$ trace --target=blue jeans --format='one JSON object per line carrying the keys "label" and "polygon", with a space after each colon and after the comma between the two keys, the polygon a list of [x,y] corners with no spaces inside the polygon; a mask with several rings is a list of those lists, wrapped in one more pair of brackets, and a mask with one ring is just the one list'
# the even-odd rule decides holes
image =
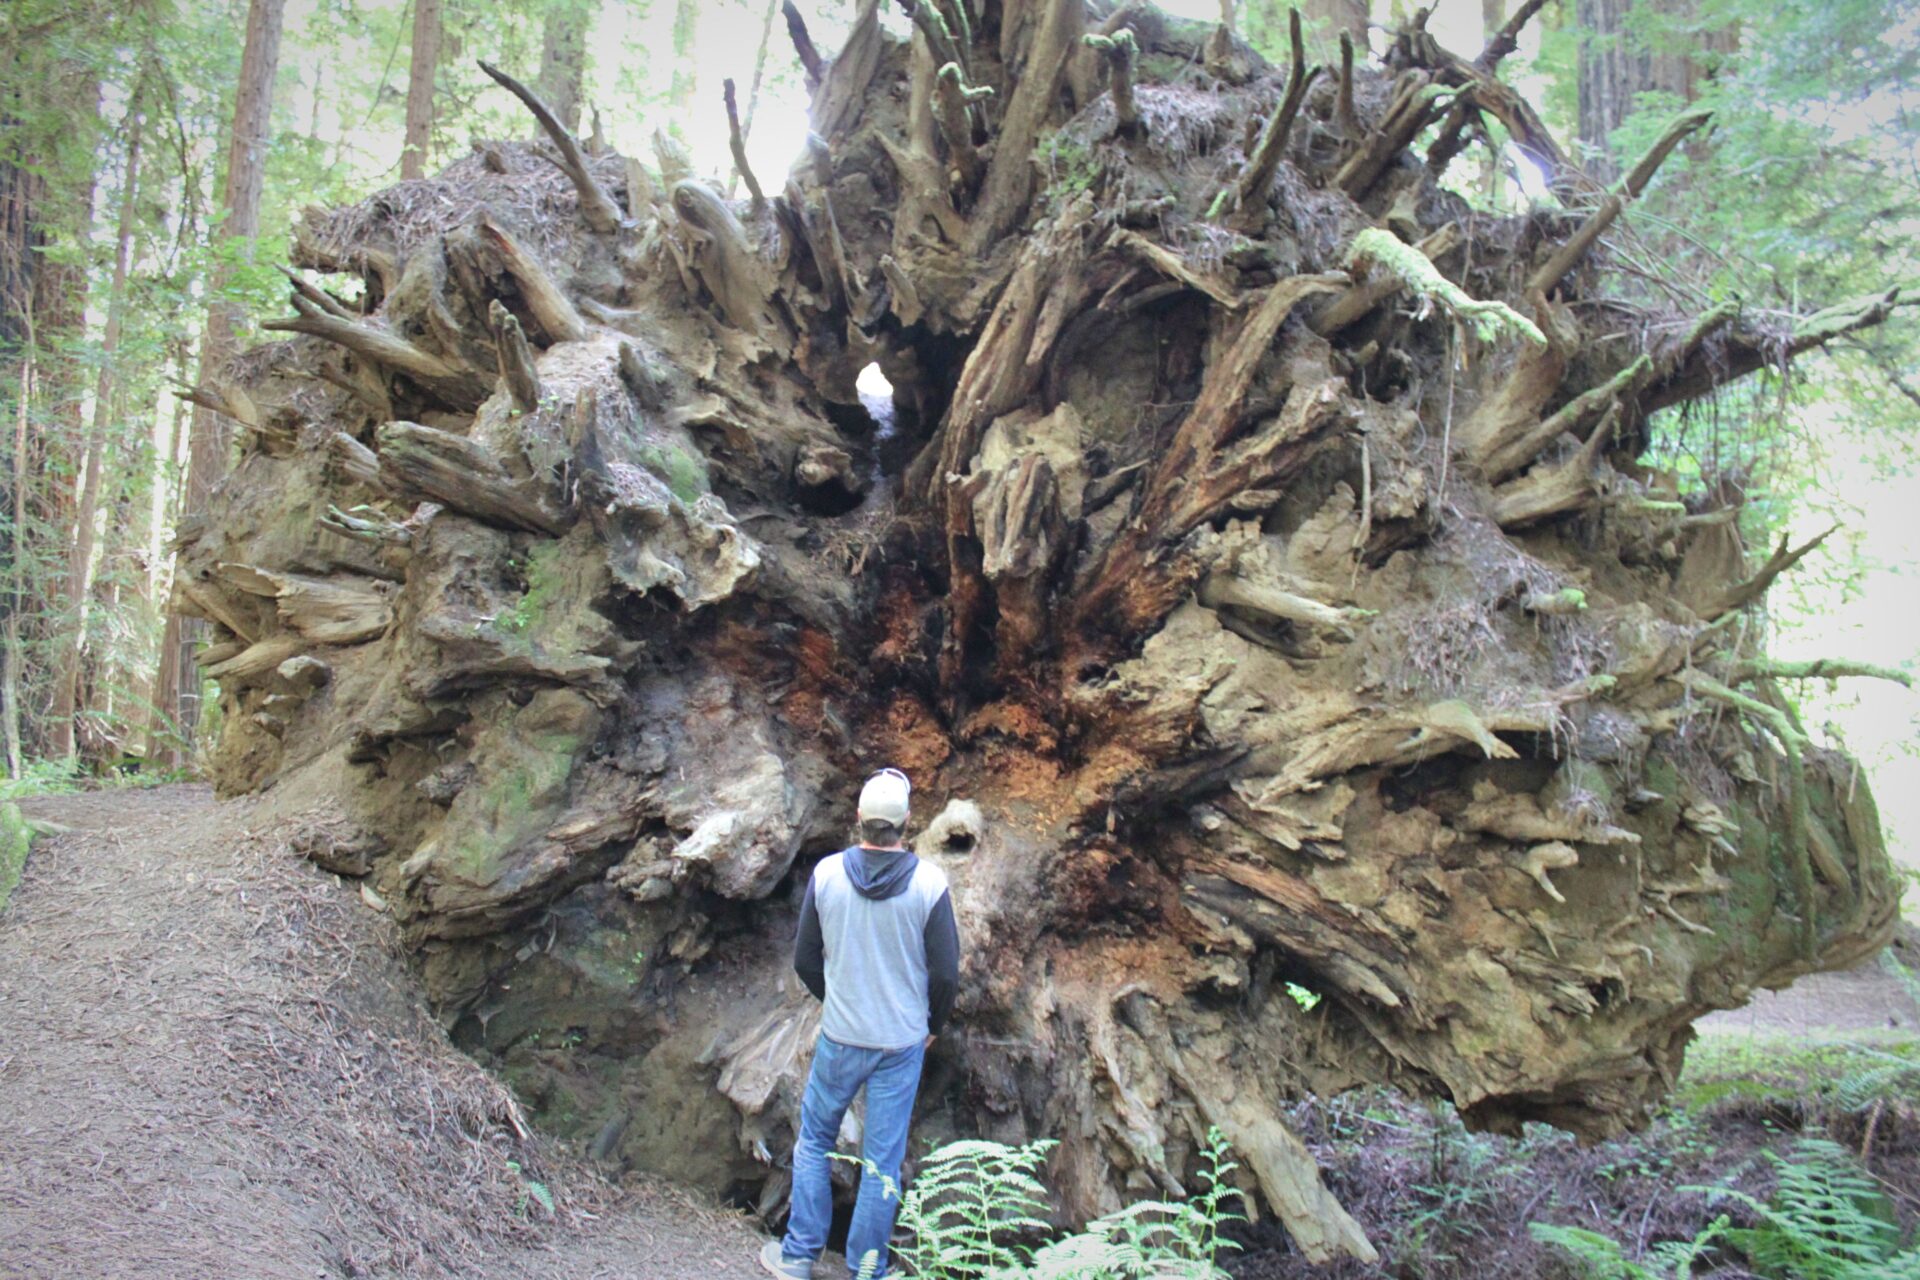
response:
{"label": "blue jeans", "polygon": [[[845,1249],[850,1273],[855,1275],[868,1251],[877,1253],[876,1276],[887,1275],[888,1246],[899,1201],[899,1176],[925,1051],[923,1042],[893,1052],[844,1046],[820,1035],[811,1064],[792,1160],[791,1212],[782,1251],[787,1258],[817,1259],[825,1248],[833,1208],[828,1161],[846,1111],[863,1084],[866,1090],[862,1175]],[[888,1194],[883,1177],[895,1188]]]}

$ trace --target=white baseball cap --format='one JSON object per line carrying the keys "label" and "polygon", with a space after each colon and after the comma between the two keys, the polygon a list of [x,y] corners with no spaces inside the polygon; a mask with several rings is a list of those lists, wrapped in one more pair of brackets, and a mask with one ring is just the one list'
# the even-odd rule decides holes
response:
{"label": "white baseball cap", "polygon": [[905,827],[910,813],[911,784],[905,773],[893,768],[886,768],[871,776],[863,786],[858,802],[857,813],[861,821],[883,821],[898,827]]}

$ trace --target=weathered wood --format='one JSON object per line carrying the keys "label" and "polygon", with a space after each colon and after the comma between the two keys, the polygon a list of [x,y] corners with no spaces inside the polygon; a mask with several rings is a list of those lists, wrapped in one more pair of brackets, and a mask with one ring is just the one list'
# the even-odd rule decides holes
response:
{"label": "weathered wood", "polygon": [[543,395],[540,379],[532,352],[519,323],[496,299],[492,304],[489,317],[494,331],[500,377],[507,387],[516,408],[524,414],[540,408]]}
{"label": "weathered wood", "polygon": [[484,61],[477,63],[485,73],[520,100],[528,109],[559,152],[561,168],[575,186],[582,218],[591,229],[601,234],[612,234],[621,227],[619,209],[594,177],[577,141],[566,127],[534,92],[518,80]]}
{"label": "weathered wood", "polygon": [[564,526],[563,518],[522,482],[517,484],[484,446],[472,439],[410,422],[398,421],[381,426],[377,437],[382,478],[394,488],[421,493],[456,510],[495,524],[557,535]]}
{"label": "weathered wood", "polygon": [[475,228],[518,285],[528,309],[546,334],[550,343],[580,340],[587,334],[587,325],[572,302],[544,265],[485,210],[476,217]]}
{"label": "weathered wood", "polygon": [[1133,138],[1144,134],[1144,126],[1134,94],[1135,65],[1138,57],[1138,43],[1131,30],[1122,28],[1111,34],[1096,33],[1085,36],[1084,41],[1099,53],[1108,71],[1108,87],[1113,101],[1116,117],[1116,132],[1120,137]]}
{"label": "weathered wood", "polygon": [[1838,529],[1837,524],[1796,548],[1791,547],[1788,539],[1783,536],[1779,545],[1762,567],[1749,578],[1733,584],[1717,599],[1702,607],[1701,612],[1702,619],[1710,622],[1759,600],[1781,573],[1790,568],[1819,546]]}
{"label": "weathered wood", "polygon": [[1527,292],[1545,294],[1552,292],[1585,256],[1631,200],[1637,199],[1667,156],[1687,137],[1711,122],[1712,112],[1697,108],[1676,117],[1614,191],[1607,193],[1574,235],[1528,278]]}
{"label": "weathered wood", "polygon": [[933,90],[937,108],[936,117],[954,172],[952,184],[964,200],[977,188],[983,169],[979,153],[973,142],[969,110],[970,94],[983,91],[973,91],[964,83],[962,67],[951,61],[940,67],[935,76]]}
{"label": "weathered wood", "polygon": [[1478,441],[1474,458],[1490,480],[1504,479],[1525,467],[1548,445],[1567,433],[1576,433],[1629,396],[1651,375],[1651,358],[1642,355],[1604,383],[1576,396],[1558,411],[1543,420],[1537,425],[1505,441]]}
{"label": "weathered wood", "polygon": [[[1387,300],[1403,292],[1407,285],[1403,278],[1391,272],[1375,272],[1317,308],[1309,323],[1314,332],[1330,337],[1363,320]],[[1428,259],[1436,262],[1459,246],[1464,238],[1457,224],[1451,222],[1425,236],[1415,247]]]}
{"label": "weathered wood", "polygon": [[[1397,87],[1347,42],[1338,85],[1294,103],[1229,26],[1065,0],[924,0],[904,48],[864,0],[840,56],[819,66],[809,153],[759,217],[695,179],[686,151],[662,134],[653,166],[625,165],[626,228],[499,204],[530,152],[514,143],[302,228],[300,262],[370,274],[364,315],[300,297],[342,340],[267,347],[204,384],[246,396],[262,424],[206,516],[180,522],[177,609],[219,622],[220,787],[322,795],[391,847],[353,858],[380,890],[457,1040],[482,1043],[555,1111],[621,1117],[597,1142],[608,1158],[779,1202],[811,1021],[778,974],[807,857],[837,844],[862,771],[889,762],[913,774],[917,856],[947,871],[969,961],[943,1055],[978,1087],[922,1100],[939,1131],[1053,1138],[1063,1215],[1096,1218],[1154,1186],[1178,1200],[1192,1183],[1194,1125],[1226,1129],[1247,1172],[1250,1212],[1277,1211],[1307,1257],[1371,1252],[1280,1117],[1311,1089],[1388,1082],[1501,1131],[1543,1119],[1598,1140],[1645,1114],[1672,1080],[1688,1023],[1750,989],[1861,955],[1892,928],[1897,894],[1866,791],[1845,762],[1791,738],[1798,769],[1753,733],[1799,735],[1777,680],[1855,670],[1842,662],[1779,667],[1699,616],[1751,601],[1793,553],[1747,564],[1731,479],[1696,513],[1666,475],[1628,465],[1651,405],[1888,317],[1897,293],[1790,320],[1730,308],[1624,329],[1601,295],[1561,304],[1523,291],[1537,230],[1435,195],[1405,132],[1445,114],[1432,163],[1492,117],[1535,153],[1528,108],[1487,70],[1440,49],[1417,15],[1391,42]],[[1767,823],[1805,831],[1806,868],[1754,856]],[[1244,222],[1210,225],[1195,204],[1245,178]],[[1136,54],[1102,75],[1090,18]],[[1310,1013],[1278,990],[1287,981],[1325,997]],[[1245,170],[1219,169],[1243,120]],[[1705,676],[1753,707],[1689,686]]]}
{"label": "weathered wood", "polygon": [[485,393],[476,377],[384,328],[368,322],[344,320],[297,295],[292,299],[296,317],[261,323],[265,330],[303,333],[333,342],[375,363],[412,377],[433,393],[460,407],[471,408]]}
{"label": "weathered wood", "polygon": [[304,651],[306,643],[298,637],[282,633],[264,638],[250,645],[238,654],[207,666],[204,673],[209,678],[234,686],[261,684],[274,675],[281,664]]}
{"label": "weathered wood", "polygon": [[1264,125],[1242,171],[1215,210],[1231,215],[1234,224],[1250,230],[1265,220],[1265,203],[1286,148],[1290,130],[1309,89],[1322,70],[1317,66],[1309,68],[1305,60],[1299,9],[1289,9],[1291,64],[1287,86],[1282,99]]}
{"label": "weathered wood", "polygon": [[810,92],[817,91],[824,77],[826,62],[814,45],[804,19],[792,0],[783,0],[781,8],[788,34],[802,67],[807,88]]}

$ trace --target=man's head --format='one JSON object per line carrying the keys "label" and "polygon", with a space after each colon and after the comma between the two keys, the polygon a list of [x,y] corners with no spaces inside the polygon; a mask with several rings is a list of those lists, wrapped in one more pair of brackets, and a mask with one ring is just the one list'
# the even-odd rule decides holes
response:
{"label": "man's head", "polygon": [[871,776],[863,786],[857,807],[862,842],[866,845],[883,848],[899,845],[910,815],[911,784],[905,774],[896,769],[886,768]]}

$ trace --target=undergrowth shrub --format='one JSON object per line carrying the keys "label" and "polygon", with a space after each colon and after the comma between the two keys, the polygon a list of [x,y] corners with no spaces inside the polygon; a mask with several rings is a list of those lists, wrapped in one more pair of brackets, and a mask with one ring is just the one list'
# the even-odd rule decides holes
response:
{"label": "undergrowth shrub", "polygon": [[[1203,1149],[1199,1191],[1186,1201],[1144,1200],[1089,1224],[1083,1231],[1035,1245],[1049,1229],[1047,1190],[1037,1176],[1055,1142],[1042,1141],[1015,1148],[985,1140],[959,1141],[932,1152],[903,1196],[889,1180],[886,1194],[900,1197],[898,1224],[908,1238],[892,1251],[902,1275],[927,1280],[1225,1280],[1218,1262],[1220,1251],[1239,1247],[1219,1234],[1223,1224],[1243,1219],[1229,1207],[1243,1194],[1226,1180],[1237,1169],[1222,1133],[1213,1128]],[[858,1274],[864,1279],[873,1273],[875,1259],[869,1255]]]}
{"label": "undergrowth shrub", "polygon": [[1729,1230],[1725,1235],[1762,1275],[1788,1280],[1920,1280],[1920,1246],[1902,1248],[1901,1234],[1887,1198],[1876,1181],[1852,1162],[1844,1148],[1824,1139],[1802,1139],[1790,1160],[1770,1151],[1763,1154],[1775,1165],[1779,1183],[1766,1202],[1729,1187],[1710,1189],[1710,1194],[1740,1203],[1753,1212],[1757,1220],[1753,1227]]}
{"label": "undergrowth shrub", "polygon": [[1753,1225],[1734,1228],[1730,1215],[1721,1214],[1689,1241],[1667,1241],[1650,1245],[1643,1260],[1628,1259],[1620,1242],[1596,1231],[1540,1222],[1528,1224],[1534,1238],[1564,1250],[1582,1263],[1594,1280],[1685,1280],[1722,1245],[1741,1256],[1755,1272],[1772,1280],[1920,1280],[1920,1244],[1905,1246],[1890,1203],[1877,1182],[1854,1162],[1846,1150],[1826,1139],[1804,1138],[1789,1158],[1770,1151],[1761,1153],[1776,1167],[1777,1185],[1765,1201],[1726,1186],[1681,1188],[1687,1192],[1706,1192],[1711,1202],[1734,1202],[1753,1214]]}

